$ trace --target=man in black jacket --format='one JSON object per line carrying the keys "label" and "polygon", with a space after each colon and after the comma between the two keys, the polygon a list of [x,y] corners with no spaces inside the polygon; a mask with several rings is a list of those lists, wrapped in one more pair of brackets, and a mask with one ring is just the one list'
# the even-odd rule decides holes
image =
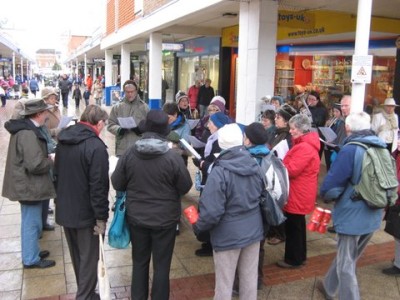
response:
{"label": "man in black jacket", "polygon": [[58,142],[55,161],[55,171],[57,190],[56,215],[56,222],[63,227],[69,249],[78,287],[75,299],[99,299],[95,291],[97,283],[97,262],[99,258],[99,234],[104,235],[108,218],[109,204],[108,198],[109,186],[109,169],[107,147],[98,135],[105,126],[109,115],[97,105],[88,105],[82,115],[80,122],[61,131],[58,136]]}
{"label": "man in black jacket", "polygon": [[68,79],[67,75],[65,73],[63,76],[62,74],[62,78],[59,82],[58,86],[61,92],[61,95],[63,104],[63,108],[66,109],[68,108],[68,97],[70,90],[72,86],[71,82]]}
{"label": "man in black jacket", "polygon": [[211,85],[211,81],[210,79],[206,79],[204,85],[202,85],[199,89],[198,97],[198,101],[200,117],[201,118],[206,114],[207,110],[207,108],[215,95],[213,87]]}
{"label": "man in black jacket", "polygon": [[132,257],[133,265],[131,295],[132,299],[148,299],[149,289],[149,268],[150,258],[152,258],[154,273],[151,291],[152,299],[169,299],[169,275],[176,234],[176,225],[180,218],[181,210],[181,197],[189,191],[192,185],[192,181],[189,173],[180,154],[170,148],[166,138],[170,131],[168,124],[168,115],[162,111],[156,110],[151,110],[143,121],[139,122],[139,130],[144,133],[141,139],[125,151],[119,160],[111,179],[113,185],[116,190],[127,191],[126,206],[127,219],[130,229],[132,244]]}

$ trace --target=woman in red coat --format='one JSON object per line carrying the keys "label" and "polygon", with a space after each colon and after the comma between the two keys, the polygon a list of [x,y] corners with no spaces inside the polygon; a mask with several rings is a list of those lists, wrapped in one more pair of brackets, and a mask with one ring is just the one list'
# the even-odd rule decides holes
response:
{"label": "woman in red coat", "polygon": [[293,145],[284,158],[283,162],[288,171],[290,184],[288,203],[284,206],[284,211],[287,218],[285,225],[286,239],[284,260],[277,263],[278,266],[284,268],[297,268],[303,266],[307,258],[306,239],[306,223],[305,216],[313,211],[317,194],[318,180],[318,175],[320,167],[320,160],[319,156],[320,144],[319,137],[316,132],[310,132],[311,127],[311,123],[308,117],[302,114],[299,114],[292,117],[289,122]]}

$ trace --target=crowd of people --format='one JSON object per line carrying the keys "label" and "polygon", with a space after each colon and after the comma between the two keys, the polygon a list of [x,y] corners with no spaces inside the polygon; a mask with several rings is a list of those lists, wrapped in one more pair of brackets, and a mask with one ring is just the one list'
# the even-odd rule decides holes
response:
{"label": "crowd of people", "polygon": [[[323,199],[334,202],[333,227],[338,236],[338,252],[330,268],[318,287],[327,300],[339,294],[339,299],[360,299],[355,264],[375,231],[380,227],[384,210],[370,208],[362,201],[352,202],[353,185],[351,181],[353,174],[362,171],[354,162],[356,146],[346,144],[354,139],[398,153],[398,120],[394,110],[396,104],[393,99],[385,99],[382,110],[370,117],[366,112],[350,113],[351,97],[345,96],[329,110],[323,103],[318,92],[312,91],[295,106],[286,104],[281,96],[265,97],[260,122],[240,124],[230,117],[223,97],[215,95],[209,79],[201,87],[198,81],[186,92],[178,91],[173,102],[166,101],[161,110],[153,110],[140,98],[137,82],[128,79],[122,86],[124,96],[108,113],[101,107],[102,82],[86,80],[86,89],[92,93],[96,104],[88,104],[76,124],[60,129],[59,125],[61,114],[58,108],[58,92],[49,86],[41,90],[41,97],[35,99],[23,98],[15,105],[13,117],[4,124],[10,136],[2,195],[21,204],[21,239],[23,268],[49,268],[56,264],[49,258],[49,251],[40,249],[39,240],[44,230],[54,230],[54,226],[48,223],[49,199],[55,199],[55,222],[63,226],[77,283],[76,299],[99,299],[96,289],[99,235],[105,235],[109,213],[109,155],[99,133],[105,128],[115,136],[115,151],[118,161],[110,180],[118,196],[125,194],[126,215],[132,242],[132,299],[169,299],[169,276],[176,237],[179,233],[182,197],[189,192],[193,183],[188,168],[192,154],[182,141],[192,144],[196,141],[195,149],[200,155],[191,159],[202,175],[197,221],[193,225],[193,234],[201,244],[194,254],[200,257],[212,255],[215,268],[215,299],[230,299],[235,292],[242,299],[257,299],[257,292],[263,285],[264,244],[276,245],[285,242],[284,255],[276,264],[285,270],[305,267],[307,260],[307,242],[306,217],[315,209],[318,193],[318,178],[323,152],[328,172],[321,186],[320,194]],[[285,223],[265,229],[259,205],[266,182],[259,166],[266,155],[276,155],[281,158],[289,177],[289,197],[282,209],[286,219]],[[59,84],[63,107],[67,108],[71,82],[64,75]],[[389,275],[400,275],[400,242],[396,239],[396,257],[394,265],[383,271]],[[337,137],[326,144],[321,127],[330,127]],[[78,106],[85,93],[76,92],[81,86],[76,82],[72,96]],[[153,265],[153,281],[149,284],[151,257]]]}

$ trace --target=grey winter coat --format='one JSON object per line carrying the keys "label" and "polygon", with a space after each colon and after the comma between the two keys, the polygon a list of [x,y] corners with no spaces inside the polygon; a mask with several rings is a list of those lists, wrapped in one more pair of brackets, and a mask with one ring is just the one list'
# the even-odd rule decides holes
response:
{"label": "grey winter coat", "polygon": [[7,157],[3,183],[2,196],[14,201],[39,201],[54,198],[56,195],[50,172],[53,167],[53,161],[48,157],[47,144],[46,140],[42,135],[39,130],[30,119],[20,119],[18,120],[10,120],[5,123],[5,128],[11,134]]}
{"label": "grey winter coat", "polygon": [[244,248],[263,239],[263,226],[259,203],[264,184],[259,167],[256,161],[243,146],[234,147],[222,152],[214,162],[214,165],[208,177],[199,202],[199,209],[200,213],[198,221],[193,226],[194,232],[210,231],[211,243],[215,251],[221,251]]}
{"label": "grey winter coat", "polygon": [[118,118],[134,117],[133,118],[138,126],[140,121],[144,120],[149,110],[148,106],[145,102],[141,100],[139,96],[136,96],[135,100],[131,102],[127,101],[125,98],[119,103],[114,106],[111,111],[108,122],[107,130],[116,136],[115,142],[116,146],[115,152],[116,156],[120,156],[141,137],[136,134],[136,133],[130,130],[126,130],[123,134],[120,134],[121,125],[119,125]]}

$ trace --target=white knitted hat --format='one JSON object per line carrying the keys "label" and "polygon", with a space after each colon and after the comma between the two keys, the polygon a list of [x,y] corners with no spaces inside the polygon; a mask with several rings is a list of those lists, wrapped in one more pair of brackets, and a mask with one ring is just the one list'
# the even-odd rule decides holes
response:
{"label": "white knitted hat", "polygon": [[228,149],[233,147],[242,145],[243,143],[243,135],[242,131],[239,126],[235,123],[231,124],[228,124],[224,126],[218,130],[218,143],[221,149]]}

